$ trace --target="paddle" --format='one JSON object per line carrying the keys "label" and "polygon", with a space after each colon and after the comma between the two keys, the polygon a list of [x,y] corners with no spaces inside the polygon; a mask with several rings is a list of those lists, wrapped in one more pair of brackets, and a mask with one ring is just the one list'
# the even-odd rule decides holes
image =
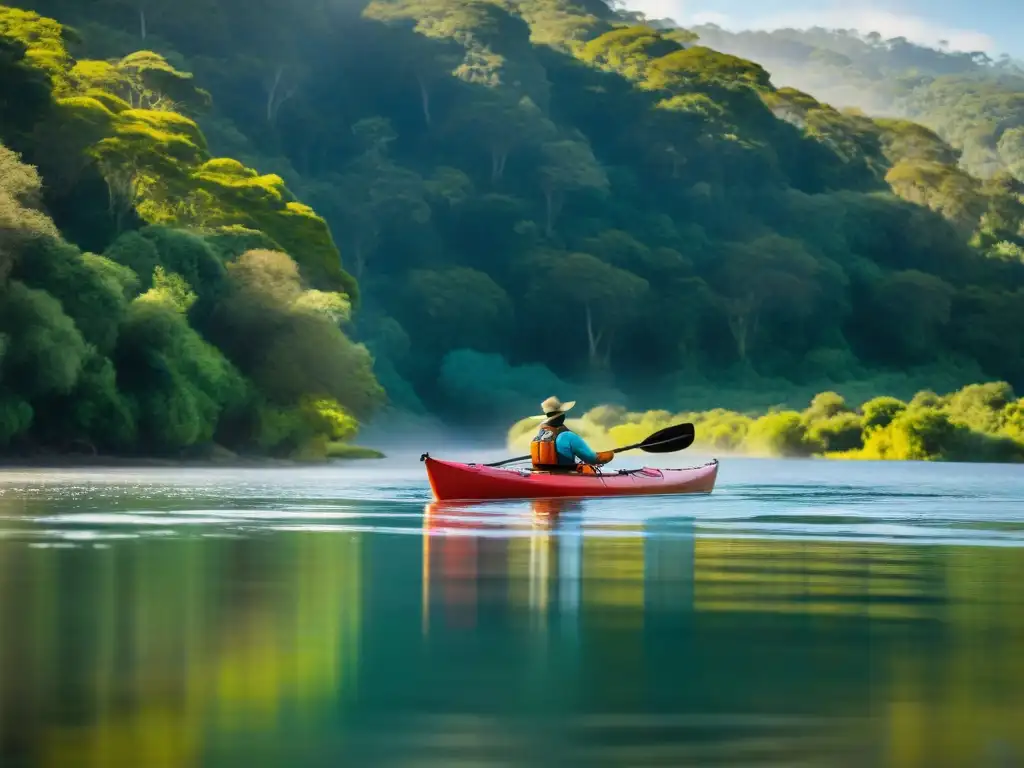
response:
{"label": "paddle", "polygon": [[[617,454],[638,448],[649,453],[670,453],[683,450],[691,446],[695,439],[695,429],[693,423],[684,423],[666,428],[652,434],[642,442],[614,449],[612,452]],[[531,456],[527,455],[485,465],[489,467],[498,467],[518,462],[529,460]]]}

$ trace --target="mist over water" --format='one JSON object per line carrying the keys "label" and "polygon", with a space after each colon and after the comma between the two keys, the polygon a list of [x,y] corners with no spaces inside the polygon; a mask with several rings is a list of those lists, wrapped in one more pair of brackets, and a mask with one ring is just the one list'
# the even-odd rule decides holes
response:
{"label": "mist over water", "polygon": [[[398,453],[381,462],[298,469],[36,470],[0,472],[0,766],[277,765],[731,765],[1010,765],[1023,758],[1024,666],[1018,649],[1024,626],[1024,476],[1013,466],[723,460],[718,489],[711,496],[467,504],[432,504],[418,453]],[[436,455],[482,461],[505,457],[501,450],[467,456],[450,445]],[[706,458],[688,453],[660,458],[665,466],[696,465]],[[623,465],[650,464],[654,456],[623,457]]]}

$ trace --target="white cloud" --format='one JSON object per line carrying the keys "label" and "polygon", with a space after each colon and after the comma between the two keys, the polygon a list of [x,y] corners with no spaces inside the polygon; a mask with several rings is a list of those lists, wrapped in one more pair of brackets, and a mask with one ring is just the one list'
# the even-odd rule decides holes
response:
{"label": "white cloud", "polygon": [[921,16],[882,9],[870,3],[837,3],[829,7],[816,7],[792,10],[780,14],[756,15],[757,0],[751,0],[753,13],[740,18],[701,7],[704,3],[692,3],[685,0],[627,0],[626,6],[642,12],[650,18],[670,18],[682,25],[715,24],[727,29],[776,29],[786,27],[802,29],[813,27],[855,29],[863,33],[878,32],[885,38],[904,37],[913,42],[936,47],[940,41],[946,41],[953,50],[996,52],[997,44],[991,36],[979,31],[948,26]]}
{"label": "white cloud", "polygon": [[693,22],[686,16],[684,5],[680,0],[626,0],[625,6],[631,10],[640,12],[650,19],[659,19],[670,18],[680,24]]}
{"label": "white cloud", "polygon": [[817,9],[802,11],[791,11],[784,14],[762,18],[744,26],[748,28],[773,29],[784,27],[805,28],[813,26],[854,29],[864,33],[875,31],[885,38],[904,37],[913,42],[936,47],[940,41],[946,41],[954,50],[994,52],[997,46],[993,37],[979,31],[946,26],[920,16],[895,12],[868,6],[851,5],[843,8]]}

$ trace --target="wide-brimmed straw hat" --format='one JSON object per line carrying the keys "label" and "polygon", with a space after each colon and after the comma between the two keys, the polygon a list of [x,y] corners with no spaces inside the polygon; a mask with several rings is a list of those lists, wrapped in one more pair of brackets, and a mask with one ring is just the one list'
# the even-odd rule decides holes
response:
{"label": "wide-brimmed straw hat", "polygon": [[576,401],[568,401],[564,403],[556,397],[550,397],[541,404],[543,414],[531,417],[535,420],[541,421],[546,424],[555,419],[563,415],[575,406]]}

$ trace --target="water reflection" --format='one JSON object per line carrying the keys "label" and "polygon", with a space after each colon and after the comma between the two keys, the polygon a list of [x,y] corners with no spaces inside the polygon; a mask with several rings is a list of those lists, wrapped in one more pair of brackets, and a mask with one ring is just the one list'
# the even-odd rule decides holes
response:
{"label": "water reflection", "polygon": [[[1024,739],[1015,723],[1024,722],[1024,664],[1018,652],[1024,633],[1024,557],[1019,550],[701,538],[694,518],[653,518],[633,526],[586,526],[578,508],[564,515],[535,503],[528,513],[485,519],[473,505],[428,509],[424,543],[433,552],[473,552],[454,567],[443,558],[424,566],[424,595],[457,595],[476,612],[488,598],[459,592],[456,585],[468,579],[478,586],[500,576],[510,580],[509,605],[532,612],[531,628],[544,630],[564,653],[547,685],[575,693],[566,708],[564,754],[589,764],[657,764],[761,763],[914,766],[1015,765],[1024,755]],[[622,712],[599,729],[583,726],[582,712]],[[424,597],[425,615],[437,606]],[[537,690],[537,702],[549,693]]]}
{"label": "water reflection", "polygon": [[[407,505],[373,509],[363,521],[308,531],[243,526],[209,503],[201,514],[223,521],[159,536],[80,529],[78,537],[40,541],[37,532],[72,514],[67,501],[3,499],[9,537],[0,538],[0,765],[7,766],[526,765],[636,766],[649,765],[1018,766],[1024,755],[1024,550],[1006,547],[902,546],[882,543],[734,539],[708,530],[689,507],[632,521],[608,514],[605,502],[537,502],[490,506],[430,504],[415,518]],[[91,515],[104,513],[87,493],[73,503]],[[156,515],[123,496],[123,513]],[[72,548],[34,548],[61,542]]]}
{"label": "water reflection", "polygon": [[441,610],[451,626],[473,626],[480,601],[496,602],[489,590],[502,589],[509,607],[528,609],[538,626],[546,624],[552,608],[571,613],[579,602],[580,565],[578,520],[575,525],[577,536],[563,535],[574,529],[574,522],[566,518],[583,510],[582,501],[534,500],[519,514],[493,516],[472,503],[436,502],[426,505],[424,517],[422,591],[423,630],[429,634],[432,611]]}
{"label": "water reflection", "polygon": [[0,551],[0,666],[0,754],[3,764],[60,766],[199,765],[210,732],[226,735],[278,728],[290,718],[315,718],[322,708],[354,695],[359,656],[362,597],[360,540],[304,535],[283,541],[139,540],[104,549],[43,550],[5,546]]}

